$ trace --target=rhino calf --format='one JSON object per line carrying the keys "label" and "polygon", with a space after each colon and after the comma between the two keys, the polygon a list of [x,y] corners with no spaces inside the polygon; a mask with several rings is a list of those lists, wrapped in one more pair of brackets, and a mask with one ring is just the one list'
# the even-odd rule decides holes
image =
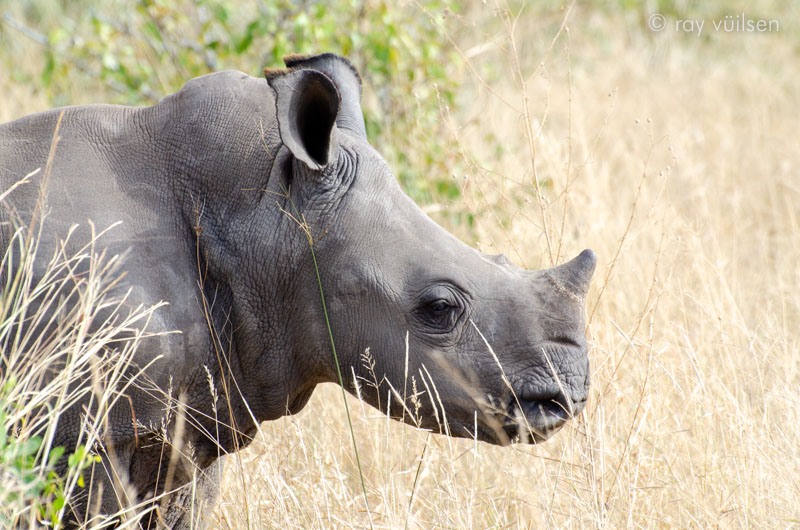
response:
{"label": "rhino calf", "polygon": [[[162,493],[170,452],[144,440],[133,424],[157,424],[164,416],[164,400],[153,396],[153,387],[182,396],[191,417],[182,433],[203,482],[195,487],[213,489],[212,465],[221,453],[247,445],[260,422],[299,412],[318,383],[338,381],[326,319],[330,324],[342,374],[368,377],[360,355],[369,347],[383,396],[391,385],[402,390],[407,373],[425,381],[431,394],[421,396],[418,426],[459,437],[473,437],[495,444],[544,441],[584,408],[590,383],[583,303],[595,265],[595,255],[588,249],[568,263],[543,271],[523,271],[500,256],[484,255],[456,239],[426,216],[402,191],[384,160],[368,143],[360,105],[361,79],[351,62],[332,54],[285,58],[286,70],[266,70],[266,81],[231,70],[191,79],[181,90],[148,109],[93,104],[64,109],[48,190],[39,253],[48,256],[72,225],[104,227],[122,221],[101,239],[111,253],[123,254],[126,275],[120,289],[131,288],[130,303],[152,304],[167,301],[150,324],[151,331],[181,331],[144,338],[135,354],[135,365],[146,368],[150,391],[132,386],[114,412],[100,451],[106,468],[126,476],[140,504]],[[0,126],[0,176],[3,192],[21,176],[45,165],[59,111],[46,111]],[[190,525],[191,474],[173,470],[172,484],[185,486],[146,524],[180,527]],[[3,206],[27,222],[34,216],[39,188],[33,183],[10,192]],[[79,405],[63,413],[57,443],[73,447],[81,411]],[[104,477],[100,511],[112,514],[121,508],[112,481]],[[230,391],[213,416],[209,378]],[[84,244],[89,233],[80,231],[69,240],[72,245]],[[0,249],[10,246],[8,230],[0,234]],[[393,414],[412,422],[399,403]],[[87,508],[77,503],[71,509],[80,518]],[[317,267],[328,313],[323,313]],[[363,392],[367,402],[377,393]]]}

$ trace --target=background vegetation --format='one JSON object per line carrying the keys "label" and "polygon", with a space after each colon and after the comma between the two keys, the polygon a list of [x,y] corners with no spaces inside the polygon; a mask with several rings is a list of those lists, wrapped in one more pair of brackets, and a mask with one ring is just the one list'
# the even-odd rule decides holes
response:
{"label": "background vegetation", "polygon": [[[429,139],[446,138],[438,118],[438,101],[451,104],[455,94],[457,56],[421,9],[440,14],[447,8],[443,0],[427,0],[415,6],[385,0],[320,2],[286,0],[238,2],[231,0],[140,0],[135,2],[109,1],[98,4],[83,1],[61,4],[48,0],[34,0],[21,5],[12,1],[5,6],[4,43],[9,52],[7,65],[14,81],[39,85],[50,102],[59,106],[95,101],[99,90],[107,102],[138,105],[154,104],[165,95],[176,91],[190,78],[221,69],[238,69],[260,77],[264,67],[283,66],[282,58],[290,54],[334,50],[353,59],[366,81],[364,113],[370,138],[398,170],[398,177],[418,199],[428,201],[442,197],[454,198],[459,190],[449,179],[426,179],[423,167],[446,176],[446,146]],[[14,59],[16,52],[33,48],[43,64],[34,70]],[[423,136],[406,134],[414,128],[426,132]]]}
{"label": "background vegetation", "polygon": [[[601,258],[587,305],[594,384],[586,412],[552,441],[540,446],[501,448],[431,435],[389,421],[376,411],[351,401],[371,510],[365,510],[343,408],[332,387],[320,387],[303,414],[264,424],[254,445],[228,458],[221,499],[212,517],[213,527],[462,527],[711,526],[784,527],[800,524],[800,348],[794,333],[800,326],[800,191],[797,119],[800,109],[798,6],[793,2],[651,1],[394,3],[377,0],[322,2],[197,1],[70,3],[36,0],[23,4],[0,0],[1,121],[57,105],[102,101],[147,104],[178,88],[186,78],[216,69],[235,68],[257,75],[287,52],[334,51],[351,56],[365,76],[365,113],[371,140],[386,157],[406,189],[435,218],[466,241],[531,268],[549,266],[591,246]],[[778,20],[780,31],[765,33],[712,31],[712,21],[744,14],[748,19]],[[674,30],[676,20],[705,20],[702,34]],[[647,23],[654,12],[665,15],[666,29],[652,32]]]}

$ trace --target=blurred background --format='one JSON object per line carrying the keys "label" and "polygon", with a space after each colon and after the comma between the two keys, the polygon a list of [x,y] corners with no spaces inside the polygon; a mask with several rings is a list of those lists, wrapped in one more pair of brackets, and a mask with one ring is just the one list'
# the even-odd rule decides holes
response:
{"label": "blurred background", "polygon": [[263,425],[256,441],[246,451],[227,457],[221,497],[210,524],[219,528],[400,527],[786,527],[800,524],[800,349],[795,333],[800,327],[800,149],[800,4],[791,0],[737,1],[597,0],[557,2],[333,0],[329,2],[198,0],[85,1],[0,0],[0,122],[56,106],[92,103],[151,105],[197,75],[232,68],[257,76],[290,53],[335,52],[350,57],[365,79],[363,106],[370,141],[384,155],[407,193],[442,225],[485,252],[504,252],[521,267],[538,268],[565,261],[588,246],[600,258],[587,305],[593,386],[587,411],[546,445],[502,448],[430,434],[391,422],[356,399],[351,400],[369,504],[365,509],[343,407],[334,386],[322,386],[302,414]]}

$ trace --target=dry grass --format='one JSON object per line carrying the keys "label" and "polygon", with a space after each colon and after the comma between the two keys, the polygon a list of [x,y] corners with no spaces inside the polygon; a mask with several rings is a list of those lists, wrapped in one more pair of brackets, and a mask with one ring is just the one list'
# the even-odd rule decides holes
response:
{"label": "dry grass", "polygon": [[[133,357],[151,315],[161,304],[149,308],[130,306],[125,294],[113,293],[121,274],[119,257],[106,255],[97,240],[104,234],[92,232],[91,240],[82,246],[72,244],[73,230],[49,256],[40,251],[34,222],[31,228],[16,230],[0,262],[2,289],[0,296],[0,479],[0,524],[16,528],[37,527],[46,520],[51,524],[62,519],[64,503],[85,495],[84,480],[89,484],[93,465],[102,461],[87,453],[55,469],[58,451],[58,431],[67,422],[77,422],[80,430],[74,445],[98,449],[109,426],[110,410],[126,399],[126,392],[140,375],[134,367]],[[108,518],[101,516],[89,520],[87,527],[108,526]],[[130,523],[135,523],[138,516],[132,511],[127,514]],[[58,471],[62,480],[58,483],[50,473]],[[121,497],[126,484],[117,484]]]}
{"label": "dry grass", "polygon": [[264,424],[255,442],[245,451],[227,458],[220,502],[211,523],[220,528],[443,527],[785,527],[800,524],[800,347],[792,332],[800,327],[800,178],[800,152],[796,145],[800,90],[797,50],[790,32],[800,19],[794,6],[776,2],[751,15],[780,20],[780,34],[715,33],[701,39],[668,31],[653,35],[644,21],[623,12],[572,8],[566,30],[557,33],[567,10],[530,8],[515,22],[490,6],[477,5],[462,16],[439,22],[465,56],[463,101],[458,109],[441,109],[464,152],[453,156],[465,173],[455,175],[463,189],[463,203],[443,206],[473,212],[478,227],[447,226],[467,241],[534,269],[564,260],[588,246],[601,257],[588,302],[593,384],[589,405],[582,416],[546,445],[501,448],[429,434],[395,423],[353,398],[350,403],[371,508],[366,511],[342,403],[336,386],[321,386],[301,415]]}

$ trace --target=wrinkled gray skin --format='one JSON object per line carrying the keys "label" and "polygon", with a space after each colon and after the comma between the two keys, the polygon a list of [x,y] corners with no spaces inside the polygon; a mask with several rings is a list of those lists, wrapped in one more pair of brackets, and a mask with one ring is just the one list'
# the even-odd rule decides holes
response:
{"label": "wrinkled gray skin", "polygon": [[[505,445],[521,432],[522,441],[542,441],[584,408],[590,381],[582,302],[596,261],[590,250],[566,264],[542,271],[523,271],[500,256],[484,255],[460,242],[428,218],[401,190],[383,159],[367,142],[360,106],[360,80],[354,68],[341,57],[326,55],[287,59],[288,70],[267,71],[267,81],[231,71],[199,77],[149,109],[96,105],[65,108],[49,191],[42,254],[47,256],[73,222],[85,228],[89,219],[100,229],[121,220],[102,240],[113,253],[125,253],[126,285],[134,287],[130,304],[169,301],[169,306],[158,310],[149,330],[182,332],[145,340],[135,355],[139,367],[162,355],[146,372],[160,389],[182,395],[202,429],[189,427],[184,439],[193,445],[197,468],[214,476],[219,443],[227,452],[247,444],[257,428],[244,406],[246,402],[259,423],[301,410],[318,383],[338,381],[308,239],[295,219],[304,219],[310,229],[341,369],[348,382],[352,372],[371,381],[360,355],[370,347],[386,410],[387,379],[400,393],[411,393],[411,377],[416,378],[423,428]],[[129,404],[115,408],[105,444],[113,446],[117,468],[127,474],[140,502],[164,483],[166,467],[159,444],[133,429]],[[0,175],[3,189],[45,163],[59,111],[48,111],[0,126]],[[162,402],[135,388],[130,393],[138,423],[157,425],[165,414]],[[161,509],[162,522],[174,527],[188,526],[189,484]],[[5,200],[25,220],[30,219],[39,188],[36,179]],[[219,426],[214,425],[206,366],[220,389],[226,377],[231,407],[218,406]],[[211,319],[229,367],[222,374],[203,309],[202,295],[212,304]],[[72,409],[61,419],[60,444],[74,443],[80,411]],[[102,511],[114,512],[118,507],[110,481],[104,487]],[[200,472],[199,497],[213,497],[213,482]],[[363,397],[376,405],[378,392],[364,386]],[[172,483],[188,483],[192,477],[178,469]],[[390,414],[411,421],[396,400]],[[198,270],[208,271],[201,291]]]}

